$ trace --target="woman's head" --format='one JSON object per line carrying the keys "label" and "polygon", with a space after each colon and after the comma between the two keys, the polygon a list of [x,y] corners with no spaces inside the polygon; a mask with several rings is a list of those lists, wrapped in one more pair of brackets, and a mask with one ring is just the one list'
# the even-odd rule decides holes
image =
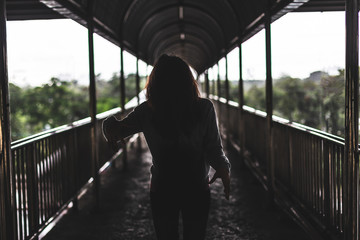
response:
{"label": "woman's head", "polygon": [[184,106],[189,106],[199,99],[199,93],[196,82],[188,65],[181,58],[174,56],[162,55],[158,60],[153,69],[146,84],[146,95],[148,100],[153,107],[160,109],[164,107],[168,107],[169,105]]}

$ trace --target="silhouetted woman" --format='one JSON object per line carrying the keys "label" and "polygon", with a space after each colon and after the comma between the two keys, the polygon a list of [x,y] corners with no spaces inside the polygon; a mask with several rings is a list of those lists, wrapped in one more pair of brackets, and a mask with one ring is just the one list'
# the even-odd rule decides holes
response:
{"label": "silhouetted woman", "polygon": [[[158,240],[174,240],[178,239],[179,214],[181,213],[183,224],[183,236],[185,240],[200,240],[205,238],[206,226],[210,202],[210,195],[209,184],[221,177],[224,187],[225,197],[229,199],[229,189],[230,179],[229,175],[230,165],[228,160],[224,154],[218,129],[214,107],[210,101],[199,97],[197,85],[188,65],[180,58],[173,56],[162,55],[154,67],[149,77],[146,87],[147,101],[138,106],[127,117],[120,121],[113,117],[106,119],[103,124],[104,135],[111,145],[132,134],[143,132],[153,158],[153,164],[151,168],[151,182],[150,195],[153,220]],[[209,165],[217,171],[209,182]]]}

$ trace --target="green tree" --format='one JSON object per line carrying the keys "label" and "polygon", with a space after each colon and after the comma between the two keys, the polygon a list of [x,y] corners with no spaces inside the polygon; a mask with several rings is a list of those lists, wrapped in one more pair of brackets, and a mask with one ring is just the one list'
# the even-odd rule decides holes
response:
{"label": "green tree", "polygon": [[254,84],[244,95],[244,99],[245,105],[247,105],[260,110],[264,111],[266,110],[265,93],[265,89],[264,87],[260,87],[260,88],[255,85]]}
{"label": "green tree", "polygon": [[300,114],[299,111],[299,106],[303,100],[305,94],[302,82],[299,78],[292,78],[288,76],[285,76],[274,82],[273,93],[273,100],[274,110],[280,114],[281,116],[293,121],[298,118]]}
{"label": "green tree", "polygon": [[322,98],[323,116],[325,124],[325,130],[330,133],[339,135],[344,136],[344,117],[345,111],[344,113],[345,99],[345,90],[344,71],[339,69],[339,74],[335,76],[328,76],[321,79]]}

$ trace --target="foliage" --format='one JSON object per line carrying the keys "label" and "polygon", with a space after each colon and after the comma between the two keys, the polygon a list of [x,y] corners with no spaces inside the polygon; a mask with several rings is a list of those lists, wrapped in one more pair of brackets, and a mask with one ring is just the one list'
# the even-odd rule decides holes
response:
{"label": "foliage", "polygon": [[[274,81],[273,86],[273,107],[274,115],[280,116],[287,119],[337,135],[344,136],[344,104],[345,97],[344,74],[344,70],[339,70],[337,75],[331,76],[322,72],[317,72],[320,77],[316,79],[311,78],[303,79],[293,78],[289,76],[284,76]],[[244,94],[244,100],[246,105],[265,111],[266,107],[265,84],[260,88],[257,80]],[[238,84],[230,84],[230,99],[237,101]]]}
{"label": "foliage", "polygon": [[[57,78],[52,78],[49,82],[38,87],[29,87],[21,88],[13,84],[9,83],[12,140],[22,138],[47,129],[70,123],[89,116],[89,91],[88,86],[79,85],[77,81],[63,81]],[[274,114],[299,123],[326,131],[344,137],[344,71],[340,69],[338,75],[332,76],[325,74],[318,74],[319,78],[300,79],[284,76],[274,81],[273,86],[273,106]],[[118,73],[114,73],[110,79],[106,80],[102,79],[100,74],[96,76],[97,112],[104,112],[120,105],[120,79]],[[266,107],[265,94],[265,85],[258,81],[249,82],[250,86],[244,94],[244,100],[246,105],[265,111]],[[136,74],[130,74],[125,78],[126,96],[126,103],[136,95]],[[231,100],[238,101],[238,83],[229,81],[229,92]],[[210,92],[217,94],[217,81],[210,81]],[[225,81],[221,79],[220,84],[222,97],[225,97]],[[141,76],[140,89],[145,86],[145,79]]]}
{"label": "foliage", "polygon": [[[51,78],[49,82],[37,87],[28,87],[22,88],[11,83],[9,85],[10,96],[11,128],[11,136],[13,141],[42,131],[69,123],[89,116],[89,91],[88,86],[79,85],[77,81],[63,81],[57,78]],[[106,111],[119,106],[120,104],[120,84],[119,75],[115,73],[108,81],[101,79],[100,75],[96,75],[97,109],[98,113]],[[126,93],[126,102],[136,95],[136,77],[133,73],[125,79]],[[144,86],[144,81],[141,82],[140,88]]]}

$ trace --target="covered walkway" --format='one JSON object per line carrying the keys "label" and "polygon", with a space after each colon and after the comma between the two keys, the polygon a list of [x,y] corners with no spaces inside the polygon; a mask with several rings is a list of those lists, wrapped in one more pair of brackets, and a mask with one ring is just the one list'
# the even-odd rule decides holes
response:
{"label": "covered walkway", "polygon": [[[300,228],[289,220],[288,215],[314,239],[334,239],[359,240],[359,77],[358,0],[152,0],[1,0],[0,5],[0,226],[0,240],[37,239],[45,234],[45,229],[54,222],[55,217],[62,214],[70,203],[80,211],[66,215],[45,239],[136,239],[154,239],[154,233],[149,219],[148,182],[149,152],[144,152],[138,157],[133,150],[120,149],[119,155],[128,156],[128,161],[119,161],[124,165],[106,169],[109,159],[116,159],[101,136],[101,123],[107,116],[114,115],[123,116],[141,102],[140,97],[125,107],[126,94],[124,50],[136,56],[136,95],[140,94],[139,59],[151,66],[162,53],[175,54],[187,61],[199,76],[204,75],[203,94],[214,101],[226,143],[234,148],[234,153],[229,146],[228,152],[233,164],[232,196],[228,203],[222,196],[219,182],[213,189],[213,202],[208,239],[307,239]],[[6,20],[52,19],[69,18],[88,28],[89,78],[89,117],[84,119],[13,142],[10,136],[9,86],[8,82]],[[271,24],[289,12],[328,11],[345,11],[346,16],[345,97],[344,115],[345,138],[340,137],[277,117],[273,115],[273,93],[271,35]],[[119,107],[97,115],[97,101],[94,59],[94,32],[120,47]],[[242,44],[264,28],[265,58],[258,61],[266,62],[265,112],[245,106],[244,95]],[[239,51],[237,103],[230,100],[227,55],[236,47]],[[218,72],[216,82],[212,81],[217,96],[210,94],[209,69],[217,65]],[[224,59],[225,73],[220,80],[219,62]],[[264,208],[270,201],[276,204]],[[121,168],[127,168],[128,172],[122,172]],[[84,189],[92,189],[84,195]]]}
{"label": "covered walkway", "polygon": [[[129,164],[127,171],[123,171],[123,166],[119,160],[113,163],[117,166],[107,168],[101,176],[100,199],[100,210],[94,211],[94,195],[89,191],[79,199],[79,211],[70,210],[43,239],[48,240],[76,240],[80,239],[95,240],[113,240],[155,239],[155,235],[151,220],[151,212],[149,204],[149,185],[151,158],[149,151],[145,148],[139,154],[135,145],[130,151],[128,156]],[[266,193],[256,179],[241,161],[240,156],[235,150],[231,149],[226,151],[233,166],[231,188],[231,196],[228,202],[224,197],[221,181],[217,180],[212,186],[212,205],[207,232],[207,239],[212,240],[216,239],[237,240],[290,240],[305,240],[309,238],[303,230],[298,226],[281,210],[276,207],[268,205]]]}

